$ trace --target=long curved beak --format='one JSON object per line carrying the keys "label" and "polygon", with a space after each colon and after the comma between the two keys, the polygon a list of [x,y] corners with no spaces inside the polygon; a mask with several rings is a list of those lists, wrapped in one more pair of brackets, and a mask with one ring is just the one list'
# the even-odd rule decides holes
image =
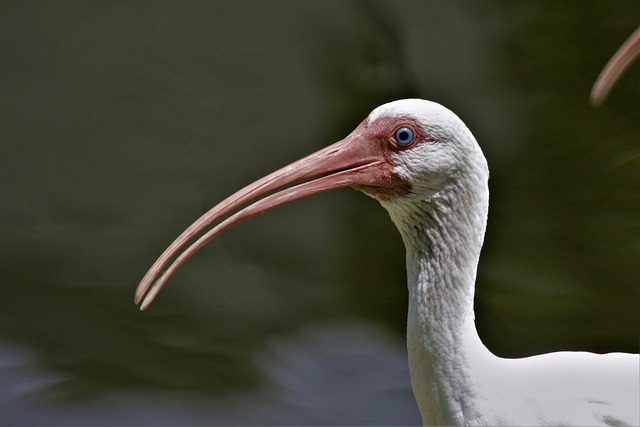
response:
{"label": "long curved beak", "polygon": [[[389,181],[391,172],[380,147],[363,136],[364,123],[346,138],[270,174],[249,185],[227,198],[207,212],[184,231],[162,254],[147,272],[136,290],[134,300],[136,304],[141,303],[140,310],[147,308],[170,277],[185,261],[217,235],[246,218],[282,204],[310,195],[329,190],[347,186],[377,186]],[[215,221],[228,214],[228,217],[213,227]],[[241,209],[242,206],[256,199],[253,203]]]}
{"label": "long curved beak", "polygon": [[632,34],[623,44],[608,62],[598,77],[592,89],[590,96],[590,101],[593,106],[596,107],[603,103],[614,86],[617,81],[631,64],[636,59],[640,56],[640,26]]}

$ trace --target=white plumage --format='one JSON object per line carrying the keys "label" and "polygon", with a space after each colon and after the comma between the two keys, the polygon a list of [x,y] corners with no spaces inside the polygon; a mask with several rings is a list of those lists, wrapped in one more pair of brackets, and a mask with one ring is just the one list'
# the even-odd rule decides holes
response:
{"label": "white plumage", "polygon": [[583,352],[559,352],[518,359],[505,359],[494,356],[481,342],[474,324],[473,301],[477,265],[484,235],[488,208],[488,169],[484,156],[470,131],[452,112],[437,104],[420,100],[403,100],[381,106],[371,114],[370,121],[380,117],[412,117],[434,139],[433,143],[416,145],[413,152],[401,152],[393,157],[397,174],[413,184],[411,194],[398,200],[381,201],[402,235],[406,247],[409,295],[408,344],[411,378],[415,396],[426,425],[639,425],[640,360],[638,355],[616,353],[600,355]]}
{"label": "white plumage", "polygon": [[[425,425],[578,425],[639,425],[640,360],[638,355],[616,353],[599,355],[583,352],[560,352],[519,359],[504,359],[495,356],[483,345],[475,329],[473,303],[477,266],[485,232],[489,197],[487,163],[471,132],[455,114],[438,104],[418,99],[397,101],[377,107],[347,138],[275,172],[234,194],[213,208],[186,230],[161,256],[148,272],[137,290],[135,299],[145,309],[169,277],[185,260],[224,229],[247,217],[283,203],[322,191],[350,185],[378,199],[389,213],[405,242],[409,297],[407,340],[412,387]],[[206,228],[223,215],[237,212],[205,233]],[[244,204],[266,193],[264,198],[242,209]]]}

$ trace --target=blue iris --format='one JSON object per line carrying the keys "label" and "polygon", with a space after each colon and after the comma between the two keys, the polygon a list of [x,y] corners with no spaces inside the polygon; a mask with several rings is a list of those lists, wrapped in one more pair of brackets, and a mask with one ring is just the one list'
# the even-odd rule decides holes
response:
{"label": "blue iris", "polygon": [[401,127],[396,130],[394,134],[394,138],[397,143],[402,146],[406,146],[412,143],[414,139],[414,133],[410,128],[406,127]]}

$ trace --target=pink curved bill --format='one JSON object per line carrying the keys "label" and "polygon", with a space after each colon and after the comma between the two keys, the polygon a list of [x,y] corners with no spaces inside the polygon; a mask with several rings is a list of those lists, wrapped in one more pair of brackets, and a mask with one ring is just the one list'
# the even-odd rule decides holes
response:
{"label": "pink curved bill", "polygon": [[[184,231],[161,255],[144,276],[135,293],[134,301],[143,310],[147,308],[174,272],[191,256],[217,235],[246,218],[274,207],[302,197],[337,188],[348,186],[374,186],[390,182],[392,173],[379,145],[362,136],[365,124],[361,124],[354,132],[344,139],[272,173],[243,188],[208,211]],[[228,217],[214,226],[215,222],[225,216]],[[242,208],[246,204],[257,199],[254,203]]]}
{"label": "pink curved bill", "polygon": [[608,62],[598,77],[592,89],[590,96],[590,102],[595,107],[601,105],[608,96],[617,81],[620,77],[633,62],[636,59],[640,56],[640,26],[623,44]]}

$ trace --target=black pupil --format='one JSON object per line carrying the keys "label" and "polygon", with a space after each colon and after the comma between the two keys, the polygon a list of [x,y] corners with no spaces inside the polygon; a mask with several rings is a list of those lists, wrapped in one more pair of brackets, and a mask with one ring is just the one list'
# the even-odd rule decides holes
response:
{"label": "black pupil", "polygon": [[399,142],[408,142],[410,138],[410,132],[406,130],[400,130],[398,133],[398,138]]}

